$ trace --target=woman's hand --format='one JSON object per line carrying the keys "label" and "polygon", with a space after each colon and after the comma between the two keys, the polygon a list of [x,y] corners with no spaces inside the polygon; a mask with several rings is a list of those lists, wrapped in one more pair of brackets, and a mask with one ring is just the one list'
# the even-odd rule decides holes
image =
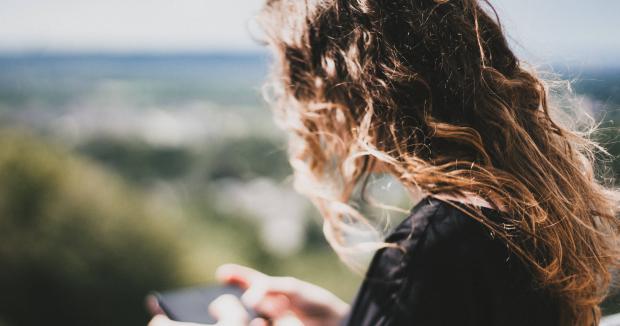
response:
{"label": "woman's hand", "polygon": [[290,277],[277,277],[269,276],[247,267],[231,264],[220,266],[216,273],[218,280],[224,283],[237,285],[247,290],[242,297],[243,303],[261,315],[275,321],[293,313],[302,324],[306,326],[322,325],[320,326],[339,325],[349,309],[348,305],[329,291],[315,285]]}
{"label": "woman's hand", "polygon": [[[318,286],[290,277],[272,277],[247,267],[229,264],[219,267],[215,275],[220,282],[239,286],[246,290],[241,299],[246,306],[252,308],[260,315],[272,321],[274,325],[285,325],[324,326],[339,325],[348,311],[350,306],[328,291]],[[209,307],[209,312],[218,319],[218,326],[266,326],[270,324],[264,318],[257,318],[250,321],[248,314],[243,305],[237,298],[231,295],[224,295],[213,302]],[[158,315],[152,319],[148,326],[204,326],[199,324],[175,322],[162,315]]]}

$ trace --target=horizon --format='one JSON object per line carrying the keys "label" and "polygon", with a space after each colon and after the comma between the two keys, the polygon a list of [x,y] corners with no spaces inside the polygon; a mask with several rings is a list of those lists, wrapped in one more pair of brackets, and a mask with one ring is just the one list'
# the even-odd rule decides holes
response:
{"label": "horizon", "polygon": [[[100,59],[111,60],[193,60],[253,61],[267,66],[271,56],[270,52],[260,48],[251,50],[225,49],[201,50],[174,50],[162,51],[148,50],[126,51],[45,51],[28,50],[24,51],[0,51],[0,60],[64,60],[69,59],[92,60]],[[613,57],[606,59],[586,60],[581,58],[548,58],[544,59],[529,57],[515,51],[523,64],[533,66],[536,70],[569,72],[569,74],[578,74],[582,70],[620,69],[620,61]]]}

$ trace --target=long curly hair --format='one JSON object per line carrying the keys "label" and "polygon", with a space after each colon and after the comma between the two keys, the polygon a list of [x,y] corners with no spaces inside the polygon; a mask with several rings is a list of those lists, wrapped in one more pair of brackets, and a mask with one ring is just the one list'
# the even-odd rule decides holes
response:
{"label": "long curly hair", "polygon": [[592,128],[578,131],[561,124],[551,111],[548,85],[523,66],[509,47],[494,9],[487,1],[467,0],[268,0],[259,18],[275,57],[269,96],[278,122],[290,133],[289,152],[297,190],[311,198],[324,217],[324,231],[330,243],[344,257],[354,247],[347,243],[347,232],[374,227],[351,201],[379,165],[409,189],[432,195],[458,197],[477,196],[510,215],[510,220],[500,223],[492,221],[474,207],[466,212],[499,237],[529,266],[541,286],[549,290],[561,305],[560,323],[567,325],[597,325],[601,315],[599,306],[609,290],[612,271],[619,266],[619,223],[616,218],[618,196],[608,183],[603,183],[604,168],[595,160],[606,153],[591,137]]}

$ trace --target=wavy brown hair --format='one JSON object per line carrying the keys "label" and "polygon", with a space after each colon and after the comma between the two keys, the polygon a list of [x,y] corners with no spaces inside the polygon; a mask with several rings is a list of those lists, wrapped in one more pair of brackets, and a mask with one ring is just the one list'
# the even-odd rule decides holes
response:
{"label": "wavy brown hair", "polygon": [[502,239],[531,269],[540,285],[548,289],[561,305],[561,323],[565,325],[596,325],[600,317],[599,305],[608,292],[612,271],[619,263],[618,241],[617,198],[614,191],[603,183],[594,158],[605,151],[591,140],[589,132],[577,132],[561,125],[550,114],[547,86],[536,75],[524,68],[509,47],[496,14],[489,3],[472,0],[269,0],[259,19],[276,57],[272,81],[272,99],[277,119],[290,133],[290,160],[295,172],[296,188],[311,198],[325,218],[325,234],[339,253],[348,250],[346,231],[371,225],[350,201],[379,164],[409,189],[415,189],[431,195],[456,197],[475,196],[484,199],[497,209],[507,212],[510,218],[502,223],[491,221],[473,207],[468,213]]}

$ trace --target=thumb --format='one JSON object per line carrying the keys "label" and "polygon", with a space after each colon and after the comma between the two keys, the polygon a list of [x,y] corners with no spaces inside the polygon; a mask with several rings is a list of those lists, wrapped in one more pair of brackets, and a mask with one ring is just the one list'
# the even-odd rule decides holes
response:
{"label": "thumb", "polygon": [[222,295],[210,304],[208,308],[209,311],[218,321],[217,325],[222,326],[231,326],[248,325],[249,317],[247,312],[240,301],[234,295]]}

